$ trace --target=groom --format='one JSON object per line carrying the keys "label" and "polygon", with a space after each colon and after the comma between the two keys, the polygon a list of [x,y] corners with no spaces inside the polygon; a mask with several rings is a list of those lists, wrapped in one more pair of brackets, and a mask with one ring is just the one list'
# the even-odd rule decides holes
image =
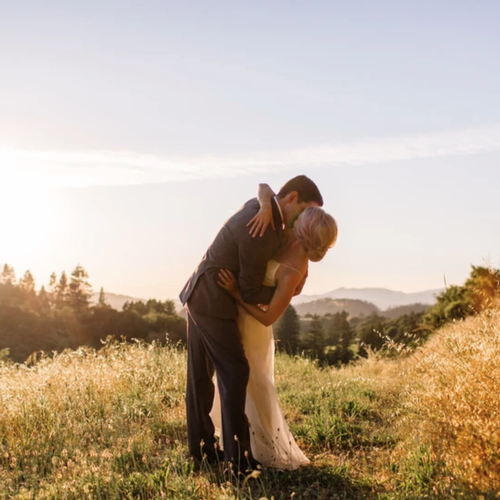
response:
{"label": "groom", "polygon": [[249,465],[254,469],[258,463],[251,455],[249,427],[245,412],[246,388],[249,375],[249,367],[242,344],[237,322],[238,311],[234,299],[217,284],[219,269],[224,268],[231,270],[238,279],[242,297],[248,303],[269,305],[275,289],[263,285],[268,261],[281,246],[284,227],[291,228],[297,217],[309,206],[323,206],[322,196],[314,182],[305,176],[298,176],[287,182],[272,200],[273,219],[276,230],[268,229],[261,238],[252,238],[246,225],[261,208],[257,199],[251,199],[224,224],[180,294],[180,300],[187,309],[188,365],[186,402],[187,410],[188,445],[190,454],[199,460],[205,456],[210,461],[216,462],[222,458],[215,446],[214,427],[209,414],[213,405],[214,387],[212,380],[215,370],[221,399],[222,430],[224,447],[224,460],[239,470]]}

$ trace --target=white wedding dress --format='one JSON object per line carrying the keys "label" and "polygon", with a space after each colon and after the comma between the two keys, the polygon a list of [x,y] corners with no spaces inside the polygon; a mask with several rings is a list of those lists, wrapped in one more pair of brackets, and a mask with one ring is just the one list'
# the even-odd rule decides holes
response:
{"label": "white wedding dress", "polygon": [[[298,446],[290,432],[282,413],[274,384],[274,365],[275,345],[272,327],[266,327],[239,306],[239,314],[238,323],[246,356],[250,366],[250,373],[247,391],[245,411],[249,422],[252,456],[265,466],[275,468],[293,470],[310,462]],[[220,397],[216,382],[213,408],[210,415],[212,419],[222,448]],[[264,285],[271,286],[276,286],[275,279],[276,272],[281,264],[272,260],[268,262]]]}

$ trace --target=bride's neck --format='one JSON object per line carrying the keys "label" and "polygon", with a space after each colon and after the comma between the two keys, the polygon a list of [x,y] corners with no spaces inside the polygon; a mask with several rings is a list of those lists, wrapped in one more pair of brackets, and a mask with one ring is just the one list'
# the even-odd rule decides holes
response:
{"label": "bride's neck", "polygon": [[298,238],[294,230],[286,230],[285,233],[285,244],[283,245],[283,249],[285,252],[293,249],[294,252],[299,251],[302,253],[306,254],[306,252],[301,241]]}
{"label": "bride's neck", "polygon": [[283,232],[284,238],[284,245],[282,246],[287,246],[297,241],[297,237],[294,230],[292,229],[285,229],[284,234]]}

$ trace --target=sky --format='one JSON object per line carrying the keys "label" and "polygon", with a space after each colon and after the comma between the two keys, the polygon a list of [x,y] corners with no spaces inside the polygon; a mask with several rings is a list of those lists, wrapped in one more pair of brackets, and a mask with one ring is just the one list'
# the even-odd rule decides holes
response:
{"label": "sky", "polygon": [[306,174],[318,184],[325,200],[325,209],[338,220],[339,240],[321,263],[312,263],[304,294],[318,294],[342,287],[381,287],[411,292],[464,283],[472,264],[500,266],[500,68],[498,64],[500,3],[493,1],[314,1],[172,2],[166,1],[0,2],[0,265],[9,262],[20,276],[29,268],[40,285],[48,283],[51,272],[70,271],[80,262],[88,271],[95,290],[162,299],[175,298],[224,221],[248,199],[255,196],[259,182],[267,182],[276,190],[294,175]]}

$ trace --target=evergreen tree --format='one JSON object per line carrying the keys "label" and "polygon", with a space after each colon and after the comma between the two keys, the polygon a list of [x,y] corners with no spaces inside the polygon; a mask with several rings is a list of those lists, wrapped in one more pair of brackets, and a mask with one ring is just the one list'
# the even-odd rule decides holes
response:
{"label": "evergreen tree", "polygon": [[106,297],[103,287],[102,286],[100,290],[99,297],[97,307],[102,308],[108,308],[110,307],[108,303]]}
{"label": "evergreen tree", "polygon": [[[59,281],[55,286],[54,291],[55,294],[54,299],[54,305],[57,310],[61,311],[64,307],[66,305],[68,293],[68,283],[67,276],[65,270],[61,274]],[[52,278],[53,274],[51,277],[51,284],[52,282]]]}
{"label": "evergreen tree", "polygon": [[300,324],[299,317],[294,307],[290,304],[284,313],[277,326],[275,331],[276,337],[280,342],[278,345],[279,348],[292,355],[296,354],[298,352],[299,344]]}
{"label": "evergreen tree", "polygon": [[353,341],[354,332],[348,320],[348,312],[342,311],[339,315],[338,327],[337,326],[340,339],[339,352],[339,360],[342,364],[346,364],[353,359],[354,355],[350,348]]}
{"label": "evergreen tree", "polygon": [[331,319],[326,338],[325,342],[326,346],[333,347],[337,347],[340,343],[341,314],[339,311],[338,313],[330,314]]}
{"label": "evergreen tree", "polygon": [[7,264],[5,264],[1,275],[0,278],[0,283],[8,285],[14,285],[16,280],[16,278],[15,273],[13,268]]}
{"label": "evergreen tree", "polygon": [[55,272],[53,272],[50,277],[49,286],[48,292],[47,293],[49,300],[51,308],[55,308],[56,303],[57,287],[57,276]]}
{"label": "evergreen tree", "polygon": [[54,293],[56,292],[57,282],[57,276],[55,272],[53,272],[50,277],[49,286],[49,293]]}
{"label": "evergreen tree", "polygon": [[351,349],[351,346],[354,340],[354,330],[348,319],[348,314],[345,310],[332,315],[332,319],[327,337],[327,344],[330,348],[327,353],[327,357],[330,364],[334,365],[347,363],[354,358],[354,354]]}
{"label": "evergreen tree", "polygon": [[19,287],[23,290],[29,293],[33,293],[35,289],[35,281],[33,276],[29,270],[27,270],[24,275],[19,281]]}
{"label": "evergreen tree", "polygon": [[311,324],[308,331],[305,336],[302,344],[304,349],[312,359],[324,360],[325,337],[324,328],[321,320],[318,315],[312,315],[312,319]]}
{"label": "evergreen tree", "polygon": [[88,273],[79,263],[71,275],[68,293],[68,303],[76,314],[83,314],[88,311],[92,294],[92,290],[91,286],[88,282]]}

